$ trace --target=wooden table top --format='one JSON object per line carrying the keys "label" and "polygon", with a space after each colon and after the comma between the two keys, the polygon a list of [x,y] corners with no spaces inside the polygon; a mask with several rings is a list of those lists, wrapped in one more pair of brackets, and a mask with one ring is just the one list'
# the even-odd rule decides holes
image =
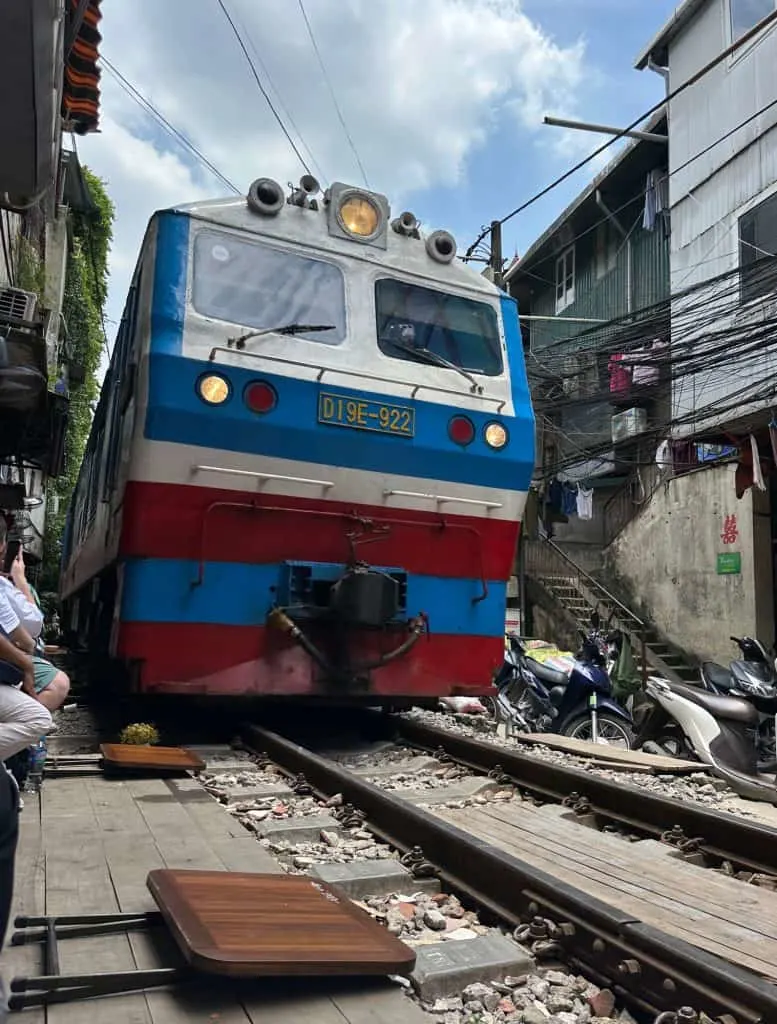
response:
{"label": "wooden table top", "polygon": [[130,744],[115,744],[100,744],[100,751],[106,763],[113,768],[136,770],[142,769],[157,770],[190,770],[199,771],[205,768],[205,762],[196,754],[185,748]]}
{"label": "wooden table top", "polygon": [[305,876],[161,869],[150,871],[146,883],[184,957],[194,967],[207,973],[237,977],[407,974],[413,969],[416,953],[350,901],[325,884]]}

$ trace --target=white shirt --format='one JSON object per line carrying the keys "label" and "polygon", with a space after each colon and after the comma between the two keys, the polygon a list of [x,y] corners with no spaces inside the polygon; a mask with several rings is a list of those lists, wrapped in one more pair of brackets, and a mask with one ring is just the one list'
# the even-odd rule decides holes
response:
{"label": "white shirt", "polygon": [[593,489],[584,490],[578,483],[577,500],[576,498],[578,517],[582,520],[589,520],[593,518]]}
{"label": "white shirt", "polygon": [[43,624],[43,614],[34,603],[28,600],[20,590],[6,577],[0,576],[0,626],[9,634],[21,624],[34,640],[41,634]]}

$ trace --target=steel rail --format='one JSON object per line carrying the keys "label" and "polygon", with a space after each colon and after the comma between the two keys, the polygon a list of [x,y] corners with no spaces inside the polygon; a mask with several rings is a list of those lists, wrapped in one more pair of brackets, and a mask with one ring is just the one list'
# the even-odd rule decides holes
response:
{"label": "steel rail", "polygon": [[629,829],[644,832],[659,838],[672,830],[682,829],[683,840],[690,841],[694,851],[757,873],[774,875],[777,870],[777,830],[730,815],[663,796],[573,767],[558,764],[412,720],[396,717],[394,723],[398,737],[425,750],[442,749],[455,760],[487,774],[498,767],[519,786],[551,801],[562,802],[575,793],[582,800],[581,809]]}
{"label": "steel rail", "polygon": [[250,725],[243,727],[246,744],[271,759],[290,775],[303,775],[306,782],[325,797],[340,793],[345,801],[363,811],[372,830],[402,851],[420,847],[426,860],[435,865],[442,881],[511,924],[528,921],[537,915],[553,921],[566,959],[593,979],[605,981],[634,1004],[652,1013],[676,1012],[682,1005],[741,1024],[772,1024],[777,1018],[777,986],[669,935],[560,881],[556,878],[376,786],[335,763],[268,729]]}

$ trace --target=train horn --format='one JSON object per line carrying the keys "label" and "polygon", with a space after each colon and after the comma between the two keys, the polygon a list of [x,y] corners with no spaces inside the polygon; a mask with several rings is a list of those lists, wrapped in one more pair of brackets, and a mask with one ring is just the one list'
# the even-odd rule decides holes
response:
{"label": "train horn", "polygon": [[418,229],[419,223],[413,212],[405,211],[392,221],[391,226],[396,233],[409,237],[419,237]]}
{"label": "train horn", "polygon": [[320,185],[317,179],[313,176],[309,174],[306,174],[301,177],[299,184],[299,188],[309,196],[316,195],[320,192]]}
{"label": "train horn", "polygon": [[456,255],[457,247],[455,239],[449,232],[442,230],[438,230],[429,235],[426,241],[426,248],[429,255],[438,262],[446,264],[451,263]]}
{"label": "train horn", "polygon": [[284,206],[284,193],[279,183],[270,178],[259,178],[252,183],[248,191],[247,198],[248,207],[254,212],[266,216],[276,216]]}
{"label": "train horn", "polygon": [[293,189],[292,193],[288,201],[290,205],[317,210],[317,202],[312,198],[320,192],[320,185],[317,179],[309,174],[305,174],[300,179],[299,185]]}

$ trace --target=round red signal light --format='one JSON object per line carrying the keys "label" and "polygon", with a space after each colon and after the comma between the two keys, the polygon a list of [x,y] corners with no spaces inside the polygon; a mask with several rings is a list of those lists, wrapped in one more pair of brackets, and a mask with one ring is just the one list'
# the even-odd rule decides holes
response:
{"label": "round red signal light", "polygon": [[244,398],[245,403],[251,411],[260,414],[264,414],[269,412],[274,409],[277,403],[277,394],[274,388],[269,384],[262,381],[250,383],[245,389]]}
{"label": "round red signal light", "polygon": [[448,433],[451,440],[458,445],[465,446],[471,443],[475,436],[475,429],[473,423],[465,416],[459,415],[454,417],[449,421],[448,428]]}

